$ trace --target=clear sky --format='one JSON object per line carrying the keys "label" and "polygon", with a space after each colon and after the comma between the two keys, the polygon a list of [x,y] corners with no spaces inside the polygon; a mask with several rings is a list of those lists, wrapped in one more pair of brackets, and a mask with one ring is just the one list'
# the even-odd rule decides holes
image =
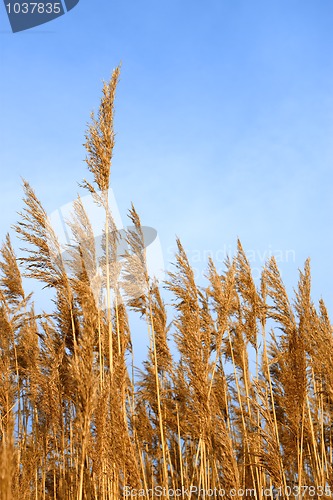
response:
{"label": "clear sky", "polygon": [[2,238],[16,219],[22,204],[21,176],[29,180],[49,212],[71,201],[78,191],[77,182],[86,177],[84,143],[84,134],[91,110],[98,107],[102,82],[110,77],[113,68],[121,62],[122,68],[116,103],[116,145],[112,170],[112,186],[123,220],[132,200],[144,224],[154,227],[159,233],[166,262],[170,261],[175,250],[175,236],[179,235],[199,275],[205,267],[208,254],[212,254],[220,268],[227,251],[232,251],[239,236],[257,274],[267,256],[276,253],[288,290],[297,285],[298,271],[307,257],[311,256],[314,300],[323,295],[333,316],[332,286],[333,84],[333,4],[330,0],[115,0],[81,1],[71,12],[45,25],[21,33],[11,34],[4,5],[0,5],[0,68],[1,199],[0,222]]}

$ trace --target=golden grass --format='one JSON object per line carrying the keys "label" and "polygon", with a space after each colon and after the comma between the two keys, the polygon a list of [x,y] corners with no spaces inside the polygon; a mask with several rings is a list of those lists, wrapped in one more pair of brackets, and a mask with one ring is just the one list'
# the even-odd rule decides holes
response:
{"label": "golden grass", "polygon": [[[133,229],[128,234],[125,287],[131,296],[133,272],[143,291],[123,305],[115,264],[117,257],[117,238],[107,196],[114,139],[113,126],[114,100],[119,71],[117,67],[109,83],[104,85],[98,118],[93,117],[86,136],[87,164],[94,181],[82,183],[104,209],[103,257],[97,262],[93,231],[80,198],[75,203],[73,220],[69,224],[76,239],[72,249],[70,270],[63,260],[57,238],[49,224],[45,210],[28,183],[24,182],[24,207],[16,227],[17,233],[28,246],[22,258],[16,259],[8,234],[1,249],[0,270],[0,461],[0,498],[9,500],[84,499],[108,500],[121,498],[131,491],[147,498],[166,497],[195,498],[220,497],[230,498],[296,497],[315,498],[330,496],[332,490],[333,344],[332,328],[323,300],[316,308],[311,299],[309,260],[301,272],[297,291],[291,303],[274,259],[269,260],[263,270],[259,289],[255,286],[248,261],[240,243],[236,257],[226,262],[224,274],[218,273],[212,261],[208,263],[206,288],[199,288],[180,240],[174,268],[165,284],[174,297],[172,322],[168,319],[159,284],[150,280],[147,270],[143,237],[139,216],[133,206],[129,213]],[[133,377],[131,331],[128,318],[130,308],[145,318],[150,341],[147,357],[138,376]],[[21,272],[55,291],[52,314],[34,314],[33,296],[25,296]],[[254,374],[249,367],[254,352],[256,367]],[[105,303],[97,291],[108,290]],[[97,264],[102,268],[102,275],[96,279]],[[177,352],[170,350],[171,335]]]}

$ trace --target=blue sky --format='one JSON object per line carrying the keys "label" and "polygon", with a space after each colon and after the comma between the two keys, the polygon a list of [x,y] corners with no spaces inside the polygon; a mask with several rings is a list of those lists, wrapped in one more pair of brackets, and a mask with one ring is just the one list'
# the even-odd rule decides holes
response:
{"label": "blue sky", "polygon": [[144,223],[158,230],[166,262],[170,261],[175,250],[175,235],[180,237],[200,278],[209,254],[214,255],[220,268],[226,250],[233,251],[238,236],[251,257],[254,272],[258,273],[266,257],[273,253],[277,255],[289,291],[297,284],[298,271],[307,257],[311,256],[314,300],[323,296],[332,315],[332,267],[333,57],[333,3],[329,0],[208,0],[204,2],[183,0],[100,0],[96,2],[82,0],[71,12],[45,25],[22,33],[11,34],[4,6],[0,5],[0,96],[1,101],[0,128],[1,137],[0,166],[2,176],[0,222],[2,238],[16,219],[22,204],[21,176],[29,180],[49,212],[72,200],[78,191],[77,182],[86,177],[84,143],[84,134],[91,110],[98,107],[102,81],[109,78],[114,67],[121,61],[122,69],[117,95],[115,127],[117,139],[112,170],[112,186],[124,221],[132,200]]}

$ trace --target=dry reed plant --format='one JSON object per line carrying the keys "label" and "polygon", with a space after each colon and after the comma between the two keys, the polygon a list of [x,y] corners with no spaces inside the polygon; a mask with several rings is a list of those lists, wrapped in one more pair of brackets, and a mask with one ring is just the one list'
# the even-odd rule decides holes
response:
{"label": "dry reed plant", "polygon": [[[178,239],[174,268],[165,284],[150,280],[147,267],[144,236],[139,216],[132,205],[129,215],[132,226],[127,232],[127,249],[122,257],[125,269],[121,272],[117,229],[110,210],[108,195],[114,139],[113,122],[115,93],[120,71],[118,67],[105,85],[97,118],[93,115],[86,135],[87,165],[93,179],[82,183],[104,212],[102,255],[98,254],[93,228],[80,197],[75,202],[72,218],[67,223],[75,241],[64,255],[45,211],[31,186],[24,180],[24,208],[15,229],[27,247],[17,260],[8,234],[3,244],[0,257],[0,498],[6,500],[114,500],[129,496],[150,498],[243,498],[327,498],[333,490],[332,426],[333,412],[333,342],[332,327],[323,300],[317,308],[311,299],[309,260],[300,274],[298,288],[292,301],[288,296],[274,258],[268,261],[262,272],[260,288],[256,287],[248,260],[239,241],[236,258],[227,260],[223,274],[218,273],[212,261],[208,263],[206,287],[199,288],[184,248]],[[134,376],[131,330],[128,313],[132,309],[146,321],[149,344],[146,360]],[[21,273],[31,279],[36,279],[55,292],[51,312],[36,315],[32,295],[25,295]],[[163,299],[162,286],[166,286],[173,297],[171,321]]]}

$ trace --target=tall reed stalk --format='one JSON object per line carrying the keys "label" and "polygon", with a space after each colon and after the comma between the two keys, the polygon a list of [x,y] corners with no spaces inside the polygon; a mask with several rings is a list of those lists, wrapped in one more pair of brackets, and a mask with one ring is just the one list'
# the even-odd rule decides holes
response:
{"label": "tall reed stalk", "polygon": [[[41,202],[28,182],[24,180],[24,206],[15,229],[27,247],[17,259],[9,235],[5,236],[0,257],[0,498],[8,500],[88,499],[113,500],[133,495],[151,499],[176,496],[183,498],[277,498],[329,498],[333,488],[332,428],[333,410],[333,331],[324,302],[315,305],[311,298],[310,261],[305,262],[294,297],[289,298],[274,257],[266,263],[257,287],[244,249],[239,241],[236,258],[227,260],[223,272],[218,272],[212,261],[207,262],[207,283],[199,288],[185,250],[178,238],[174,267],[165,283],[158,283],[149,276],[144,231],[134,205],[129,212],[130,227],[126,233],[126,252],[119,256],[120,237],[110,209],[109,196],[111,166],[114,144],[114,100],[120,70],[116,68],[109,83],[104,83],[98,116],[93,115],[86,135],[87,165],[93,181],[84,180],[82,185],[103,210],[103,233],[98,242],[81,197],[74,202],[72,218],[66,223],[73,240],[64,253]],[[131,324],[129,312],[139,314],[147,326],[147,356],[140,369],[135,367],[132,336],[137,334]],[[24,290],[22,275],[29,280],[38,280],[54,294],[46,312],[36,314],[33,294],[27,295]],[[172,295],[172,304],[165,305],[163,286]]]}

